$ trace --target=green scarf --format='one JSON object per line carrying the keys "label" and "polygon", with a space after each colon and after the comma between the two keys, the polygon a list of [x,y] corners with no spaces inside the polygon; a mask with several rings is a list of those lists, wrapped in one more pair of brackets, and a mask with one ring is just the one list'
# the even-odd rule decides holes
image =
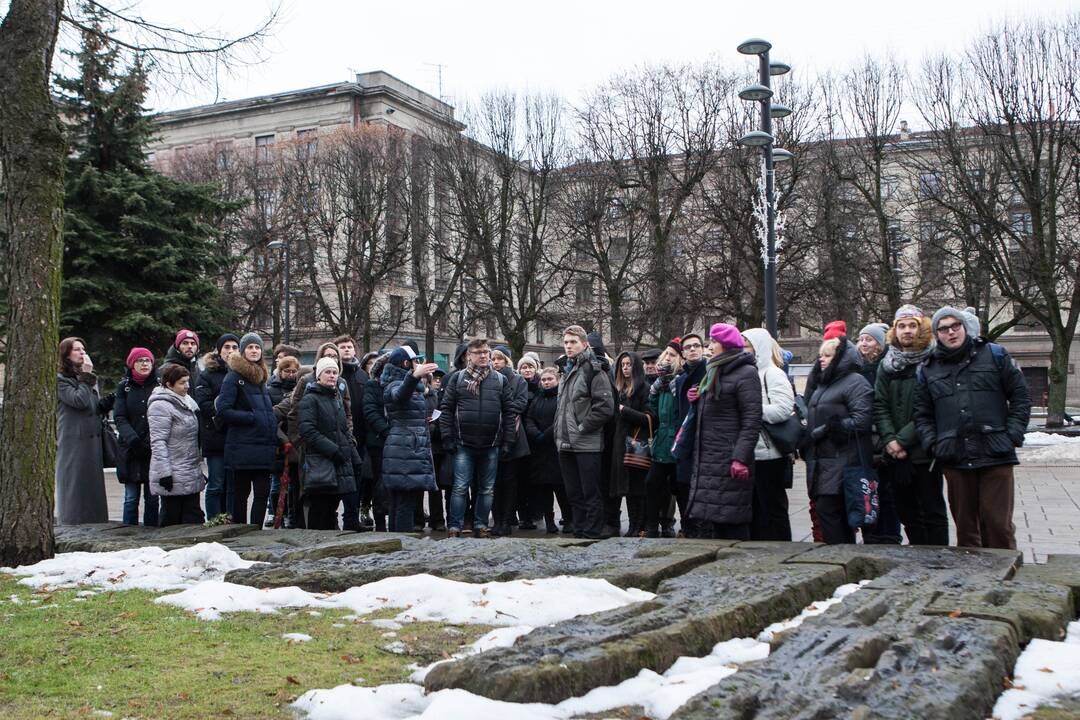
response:
{"label": "green scarf", "polygon": [[698,390],[699,396],[703,397],[710,388],[714,390],[713,396],[716,397],[715,388],[719,374],[719,369],[734,360],[746,351],[742,348],[730,348],[710,359],[707,364],[706,374],[699,386]]}

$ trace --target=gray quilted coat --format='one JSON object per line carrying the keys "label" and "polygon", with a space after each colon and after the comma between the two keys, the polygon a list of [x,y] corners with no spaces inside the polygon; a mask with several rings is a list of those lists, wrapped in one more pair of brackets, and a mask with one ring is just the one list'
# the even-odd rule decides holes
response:
{"label": "gray quilted coat", "polygon": [[[150,475],[150,486],[152,494],[174,496],[196,494],[203,490],[206,482],[201,469],[201,456],[199,442],[199,430],[198,405],[190,395],[181,396],[163,386],[154,390],[148,402],[147,415],[150,431],[151,454]],[[171,475],[173,479],[172,490],[166,491],[159,485],[159,479]]]}

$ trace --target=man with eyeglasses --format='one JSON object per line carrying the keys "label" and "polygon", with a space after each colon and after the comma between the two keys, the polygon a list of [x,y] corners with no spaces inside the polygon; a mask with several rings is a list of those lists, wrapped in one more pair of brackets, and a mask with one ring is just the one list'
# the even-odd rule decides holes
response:
{"label": "man with eyeglasses", "polygon": [[1022,445],[1030,416],[1031,402],[1026,381],[1003,347],[979,337],[978,319],[972,314],[949,306],[934,313],[931,326],[938,345],[916,374],[915,425],[924,449],[933,453],[936,463],[942,464],[948,488],[949,505],[957,530],[958,546],[1016,549],[1015,530],[1012,520],[1014,500],[1014,467],[1018,462],[1015,448]]}
{"label": "man with eyeglasses", "polygon": [[512,388],[503,375],[492,369],[490,347],[485,339],[473,339],[466,348],[467,364],[447,381],[440,410],[439,427],[445,452],[453,457],[454,481],[451,497],[447,537],[459,537],[463,528],[469,490],[475,474],[477,481],[473,530],[475,538],[490,537],[488,522],[491,509],[500,451],[515,440],[515,418]]}
{"label": "man with eyeglasses", "polygon": [[[682,336],[682,348],[684,360],[683,369],[674,381],[677,414],[676,419],[676,427],[681,427],[692,405],[697,399],[698,387],[704,378],[707,364],[704,355],[705,348],[702,338],[694,333],[688,333]],[[680,507],[686,507],[688,503],[692,468],[692,447],[691,452],[677,460],[676,480],[675,489]],[[683,516],[680,529],[682,535],[692,537],[698,535],[695,522]],[[695,433],[695,427],[688,427],[683,430],[692,438]]]}

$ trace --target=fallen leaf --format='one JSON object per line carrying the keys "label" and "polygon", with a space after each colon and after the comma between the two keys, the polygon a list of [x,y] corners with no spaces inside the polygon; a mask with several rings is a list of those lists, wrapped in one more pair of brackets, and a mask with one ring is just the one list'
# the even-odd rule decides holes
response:
{"label": "fallen leaf", "polygon": [[67,623],[66,624],[72,627],[82,627],[82,623],[80,621],[76,620],[69,620],[65,622]]}
{"label": "fallen leaf", "polygon": [[190,700],[190,695],[185,692],[181,692],[176,695],[178,700],[182,701],[186,701]]}
{"label": "fallen leaf", "polygon": [[300,682],[294,677],[290,675],[285,678],[288,684],[300,685]]}
{"label": "fallen leaf", "polygon": [[363,661],[359,658],[347,654],[340,656],[340,659],[344,661],[349,664],[357,664]]}
{"label": "fallen leaf", "polygon": [[388,598],[380,597],[376,597],[377,600],[383,603],[385,603],[389,602],[389,599]]}
{"label": "fallen leaf", "polygon": [[1054,670],[1048,667],[1043,667],[1038,669],[1039,672],[1049,673],[1053,673],[1055,671]]}
{"label": "fallen leaf", "polygon": [[948,617],[953,618],[958,618],[962,616],[964,611],[957,609],[948,614]]}

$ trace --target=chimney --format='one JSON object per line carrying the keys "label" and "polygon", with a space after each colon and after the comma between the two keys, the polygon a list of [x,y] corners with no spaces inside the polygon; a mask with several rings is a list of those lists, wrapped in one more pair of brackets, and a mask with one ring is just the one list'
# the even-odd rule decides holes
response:
{"label": "chimney", "polygon": [[900,141],[906,141],[910,140],[911,135],[908,123],[906,120],[900,120]]}

